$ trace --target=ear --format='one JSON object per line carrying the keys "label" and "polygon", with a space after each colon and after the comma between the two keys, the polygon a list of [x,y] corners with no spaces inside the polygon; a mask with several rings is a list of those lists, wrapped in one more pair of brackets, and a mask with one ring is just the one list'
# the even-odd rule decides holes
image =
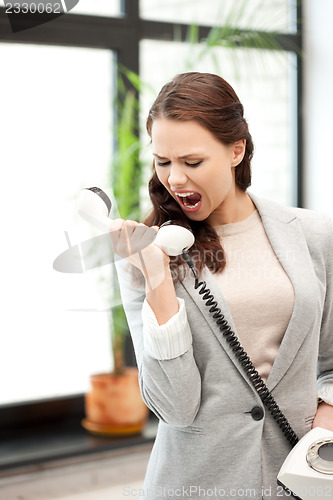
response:
{"label": "ear", "polygon": [[236,141],[233,145],[233,152],[232,163],[232,167],[235,167],[239,165],[244,157],[245,153],[246,145],[246,140],[244,139],[240,139],[242,140]]}

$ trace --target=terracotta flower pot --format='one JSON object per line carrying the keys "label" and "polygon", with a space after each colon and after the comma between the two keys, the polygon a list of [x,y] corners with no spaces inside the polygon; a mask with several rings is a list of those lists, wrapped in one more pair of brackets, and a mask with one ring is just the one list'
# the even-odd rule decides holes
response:
{"label": "terracotta flower pot", "polygon": [[139,387],[138,378],[138,372],[137,368],[127,367],[123,376],[115,376],[109,373],[98,374],[90,376],[91,390],[85,396],[86,419],[81,423],[85,428],[93,433],[113,435],[125,435],[138,433],[142,430],[146,423],[148,415],[148,409],[142,399]]}

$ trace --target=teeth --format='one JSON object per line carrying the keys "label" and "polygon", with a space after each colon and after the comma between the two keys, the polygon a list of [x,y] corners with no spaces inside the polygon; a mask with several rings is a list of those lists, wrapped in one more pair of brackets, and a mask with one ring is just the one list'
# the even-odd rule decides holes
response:
{"label": "teeth", "polygon": [[186,201],[186,197],[191,195],[196,193],[194,192],[189,192],[181,193],[175,192],[176,195],[184,199],[182,201],[183,205],[189,208],[194,208],[198,206],[201,200],[201,199],[196,203],[193,205],[194,204],[190,204]]}
{"label": "teeth", "polygon": [[194,194],[194,192],[180,193],[176,193],[178,192],[174,193],[178,196],[182,197],[186,197],[190,195]]}
{"label": "teeth", "polygon": [[189,208],[193,208],[199,205],[200,201],[199,201],[195,204],[193,205],[189,204],[184,200],[183,202],[185,206]]}

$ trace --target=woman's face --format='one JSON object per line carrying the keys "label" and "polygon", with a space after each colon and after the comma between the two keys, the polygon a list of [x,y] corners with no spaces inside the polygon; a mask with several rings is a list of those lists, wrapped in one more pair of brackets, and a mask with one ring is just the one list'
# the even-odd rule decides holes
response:
{"label": "woman's face", "polygon": [[159,180],[178,203],[188,218],[195,221],[207,220],[211,225],[217,225],[235,222],[239,213],[239,201],[244,202],[244,193],[235,184],[234,168],[242,161],[245,150],[245,141],[241,140],[227,146],[218,141],[208,130],[195,121],[178,121],[165,118],[159,118],[153,121],[152,130],[152,144],[155,168]]}

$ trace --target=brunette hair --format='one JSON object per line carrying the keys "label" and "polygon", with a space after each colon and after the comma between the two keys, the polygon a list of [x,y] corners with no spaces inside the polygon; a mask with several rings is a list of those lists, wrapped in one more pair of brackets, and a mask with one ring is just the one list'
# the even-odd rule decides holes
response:
{"label": "brunette hair", "polygon": [[[243,115],[243,107],[232,87],[220,76],[208,73],[188,72],[177,76],[163,87],[150,109],[146,124],[150,138],[154,119],[162,117],[178,121],[185,121],[194,120],[213,134],[215,138],[225,145],[230,145],[239,140],[246,139],[245,155],[240,163],[235,169],[235,181],[237,186],[244,191],[251,185],[251,162],[254,147],[247,123]],[[149,193],[153,208],[144,223],[149,226],[162,224],[168,220],[178,220],[191,228],[195,238],[195,242],[189,252],[199,275],[205,264],[214,273],[223,269],[225,265],[225,256],[219,237],[213,228],[207,221],[193,221],[188,219],[178,204],[158,179],[153,163],[153,174],[149,182]],[[175,281],[180,280],[180,270],[185,261],[181,257],[171,258],[170,266]]]}

